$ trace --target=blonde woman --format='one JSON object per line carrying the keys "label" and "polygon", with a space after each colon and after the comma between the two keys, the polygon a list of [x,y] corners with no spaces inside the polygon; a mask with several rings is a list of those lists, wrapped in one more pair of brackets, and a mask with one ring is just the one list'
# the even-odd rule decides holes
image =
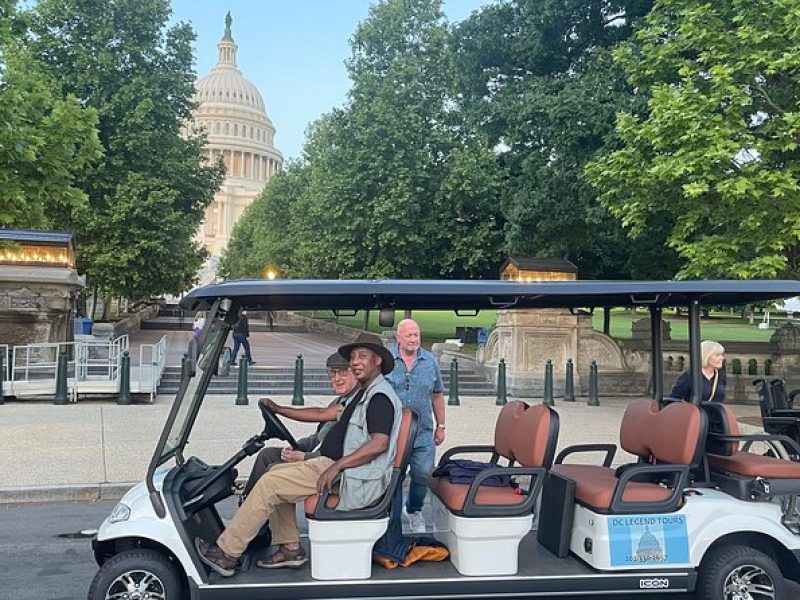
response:
{"label": "blonde woman", "polygon": [[[724,402],[724,398],[726,379],[726,373],[723,369],[724,353],[724,347],[716,341],[703,341],[701,345],[702,385],[700,401]],[[690,402],[692,393],[691,387],[692,383],[690,371],[686,370],[677,378],[670,395]]]}

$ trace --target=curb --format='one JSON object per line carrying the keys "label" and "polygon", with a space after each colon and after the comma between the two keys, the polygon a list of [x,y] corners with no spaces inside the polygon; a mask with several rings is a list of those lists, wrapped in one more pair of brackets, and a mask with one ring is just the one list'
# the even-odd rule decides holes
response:
{"label": "curb", "polygon": [[0,504],[63,502],[78,502],[108,500],[119,500],[135,483],[100,483],[98,484],[84,484],[30,487],[0,487]]}

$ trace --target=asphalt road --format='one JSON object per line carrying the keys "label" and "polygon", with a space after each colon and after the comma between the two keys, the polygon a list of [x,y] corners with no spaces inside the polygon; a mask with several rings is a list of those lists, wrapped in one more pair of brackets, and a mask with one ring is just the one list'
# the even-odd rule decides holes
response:
{"label": "asphalt road", "polygon": [[[82,531],[96,529],[116,503],[112,501],[103,502],[0,505],[0,597],[4,600],[73,600],[86,598],[89,586],[96,570],[89,539],[72,537]],[[662,598],[679,598],[673,594]],[[585,600],[592,598],[584,596]]]}
{"label": "asphalt road", "polygon": [[[84,530],[96,529],[116,503],[112,501],[100,502],[0,505],[0,600],[73,600],[85,598],[96,568],[88,538],[74,537]],[[689,598],[688,595],[661,594],[646,597],[656,600]],[[583,596],[584,600],[602,600],[609,596]],[[619,597],[615,600],[642,599],[641,595]],[[793,591],[800,597],[800,586],[792,586]]]}

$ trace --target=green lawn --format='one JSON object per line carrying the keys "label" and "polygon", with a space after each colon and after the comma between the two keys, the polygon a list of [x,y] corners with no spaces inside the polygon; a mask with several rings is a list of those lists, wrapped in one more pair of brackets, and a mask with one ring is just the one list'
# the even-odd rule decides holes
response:
{"label": "green lawn", "polygon": [[[420,325],[425,342],[435,342],[450,338],[456,337],[456,327],[491,327],[496,319],[496,310],[481,311],[477,316],[457,316],[451,311],[413,311],[413,317]],[[727,313],[714,315],[701,321],[702,338],[723,341],[767,341],[776,328],[773,320],[770,329],[762,330],[736,317],[732,317]],[[642,311],[632,314],[621,309],[612,311],[611,324],[611,336],[622,339],[631,338],[631,326],[633,322],[647,316],[647,311]],[[681,340],[688,339],[688,324],[685,316],[677,317],[673,314],[667,314],[664,319],[670,322],[672,339]],[[337,323],[357,328],[363,328],[364,320],[363,313],[359,313],[355,316],[340,317]],[[603,324],[603,311],[598,309],[593,316],[593,327],[601,332]],[[370,313],[369,331],[381,332],[377,322],[377,310]],[[318,311],[315,317],[327,320],[335,320],[330,312]],[[396,311],[395,324],[403,318],[403,311]],[[755,319],[757,324],[761,319]]]}

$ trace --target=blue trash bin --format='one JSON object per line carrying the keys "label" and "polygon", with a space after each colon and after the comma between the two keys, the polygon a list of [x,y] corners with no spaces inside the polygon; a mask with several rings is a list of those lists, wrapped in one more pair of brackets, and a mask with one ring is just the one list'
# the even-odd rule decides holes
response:
{"label": "blue trash bin", "polygon": [[82,317],[82,334],[87,335],[91,335],[92,331],[93,323],[92,319],[89,317]]}

